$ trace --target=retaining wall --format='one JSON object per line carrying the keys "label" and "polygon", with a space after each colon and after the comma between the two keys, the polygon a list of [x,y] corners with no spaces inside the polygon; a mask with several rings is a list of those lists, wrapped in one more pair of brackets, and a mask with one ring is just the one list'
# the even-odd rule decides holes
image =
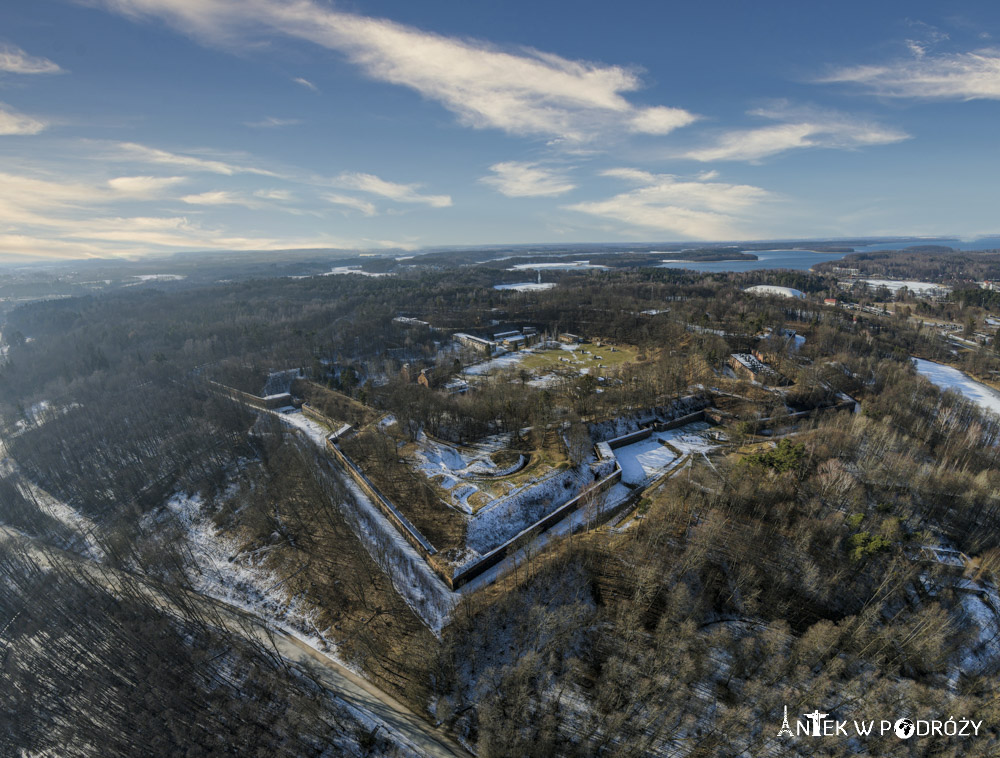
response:
{"label": "retaining wall", "polygon": [[270,410],[291,404],[292,398],[288,393],[263,397],[251,394],[220,383],[209,379],[209,383],[219,388],[234,399],[241,401],[253,406],[261,409]]}
{"label": "retaining wall", "polygon": [[619,466],[615,472],[522,531],[509,540],[485,555],[477,562],[455,573],[449,583],[453,589],[457,589],[496,565],[509,555],[568,516],[575,512],[588,501],[591,496],[605,492],[621,480],[621,470]]}
{"label": "retaining wall", "polygon": [[395,508],[391,503],[375,486],[353,461],[336,446],[332,441],[328,439],[327,446],[337,460],[343,464],[361,489],[371,498],[383,513],[399,530],[404,537],[426,558],[434,555],[438,552],[431,544],[402,513]]}

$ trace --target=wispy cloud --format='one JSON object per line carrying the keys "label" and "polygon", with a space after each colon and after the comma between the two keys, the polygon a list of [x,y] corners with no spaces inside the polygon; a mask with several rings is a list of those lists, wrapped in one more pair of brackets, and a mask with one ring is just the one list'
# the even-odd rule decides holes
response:
{"label": "wispy cloud", "polygon": [[294,200],[294,196],[289,190],[271,189],[265,190],[257,190],[253,192],[254,197],[266,200],[287,202]]}
{"label": "wispy cloud", "polygon": [[49,74],[60,73],[64,71],[53,61],[40,57],[31,56],[19,47],[11,45],[0,45],[0,71],[19,74]]}
{"label": "wispy cloud", "polygon": [[207,191],[205,192],[186,195],[179,198],[182,202],[193,205],[204,205],[208,206],[229,205],[246,205],[248,200],[238,193],[227,191]]}
{"label": "wispy cloud", "polygon": [[639,185],[636,189],[602,200],[583,202],[565,206],[566,209],[621,222],[630,226],[664,231],[688,238],[721,240],[754,237],[754,223],[748,214],[774,196],[760,187],[682,178],[666,174],[656,174],[632,168],[606,170],[603,175]]}
{"label": "wispy cloud", "polygon": [[557,196],[573,190],[576,186],[560,174],[550,169],[541,167],[538,163],[509,161],[494,164],[490,168],[494,175],[481,178],[480,182],[492,186],[507,197],[524,197]]}
{"label": "wispy cloud", "polygon": [[377,210],[374,204],[363,199],[336,193],[323,194],[323,199],[332,204],[337,205],[356,210],[369,217],[376,215]]}
{"label": "wispy cloud", "polygon": [[157,250],[242,249],[270,249],[357,246],[353,242],[327,237],[277,237],[234,234],[223,228],[202,225],[184,216],[150,214],[123,216],[120,210],[122,201],[148,201],[184,178],[178,177],[117,177],[103,182],[63,177],[56,181],[49,178],[0,172],[0,183],[5,189],[0,198],[0,259],[41,258],[70,258],[142,254]]}
{"label": "wispy cloud", "polygon": [[661,135],[697,120],[697,116],[681,108],[637,105],[624,96],[641,88],[639,74],[627,67],[566,59],[554,54],[531,49],[506,50],[484,42],[442,36],[390,21],[336,11],[310,0],[101,0],[106,8],[134,17],[156,16],[203,40],[235,47],[242,41],[268,33],[286,35],[341,52],[370,77],[412,89],[455,113],[463,124],[479,128],[497,128],[512,134],[541,136],[579,142],[622,131]]}
{"label": "wispy cloud", "polygon": [[905,132],[870,121],[835,112],[808,108],[791,108],[785,105],[752,111],[750,115],[783,122],[752,129],[736,130],[723,133],[711,144],[684,152],[676,156],[705,162],[714,161],[754,161],[790,150],[814,147],[848,149],[895,143],[910,138]]}
{"label": "wispy cloud", "polygon": [[176,153],[135,143],[122,142],[115,144],[108,157],[154,165],[178,166],[193,171],[212,173],[229,176],[237,174],[253,174],[272,177],[279,177],[275,172],[251,166],[242,165],[214,158],[208,158],[197,155]]}
{"label": "wispy cloud", "polygon": [[245,122],[245,125],[252,128],[276,128],[301,124],[301,120],[297,119],[288,119],[273,117],[267,117],[259,121],[249,122]]}
{"label": "wispy cloud", "polygon": [[11,109],[4,104],[0,102],[0,136],[31,135],[38,134],[46,128],[47,124],[42,121]]}
{"label": "wispy cloud", "polygon": [[145,176],[123,176],[110,179],[107,183],[110,188],[120,196],[135,199],[142,199],[156,197],[168,188],[184,182],[186,178],[177,176],[167,177]]}
{"label": "wispy cloud", "polygon": [[861,85],[882,97],[970,100],[977,99],[1000,99],[1000,48],[987,48],[965,53],[929,54],[925,45],[914,43],[909,46],[913,57],[901,59],[878,65],[861,65],[840,68],[817,80],[822,83],[844,83]]}
{"label": "wispy cloud", "polygon": [[314,92],[319,92],[318,88],[315,84],[308,80],[304,78],[300,77],[294,77],[292,81]]}
{"label": "wispy cloud", "polygon": [[356,190],[385,197],[400,203],[417,203],[424,204],[437,208],[448,207],[453,203],[449,195],[426,195],[419,192],[421,184],[404,184],[387,181],[373,174],[346,172],[335,178],[334,183],[341,188]]}

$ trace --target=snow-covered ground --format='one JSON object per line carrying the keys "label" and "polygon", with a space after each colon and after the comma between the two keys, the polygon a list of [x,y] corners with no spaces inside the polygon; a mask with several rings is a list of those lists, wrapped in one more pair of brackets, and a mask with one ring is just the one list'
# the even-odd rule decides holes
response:
{"label": "snow-covered ground", "polygon": [[[338,478],[352,495],[352,502],[340,504],[341,511],[370,555],[392,581],[398,593],[435,634],[439,634],[445,624],[457,598],[370,499],[345,472]],[[315,444],[325,452],[329,432],[321,425],[299,412],[274,415],[299,429]]]}
{"label": "snow-covered ground", "polygon": [[8,456],[5,443],[0,440],[0,477],[16,480],[18,485],[27,490],[29,495],[44,513],[68,527],[79,539],[73,547],[84,555],[98,562],[105,560],[106,554],[94,537],[99,532],[94,522],[82,513],[52,495],[21,474],[15,461]]}
{"label": "snow-covered ground", "polygon": [[204,503],[200,496],[177,494],[166,502],[166,507],[185,530],[193,563],[187,573],[195,591],[245,610],[328,655],[341,665],[350,668],[347,663],[335,656],[336,644],[316,623],[318,612],[303,605],[298,598],[288,598],[281,588],[282,580],[263,565],[264,554],[261,550],[241,557],[238,542],[219,533],[208,517],[202,514]]}
{"label": "snow-covered ground", "polygon": [[494,285],[494,290],[509,290],[521,292],[536,291],[540,291],[550,289],[556,286],[556,282],[526,282],[524,283],[515,283]]}
{"label": "snow-covered ground", "polygon": [[587,523],[589,519],[599,520],[600,515],[614,508],[630,495],[632,490],[621,484],[616,484],[605,493],[603,498],[595,498],[595,509],[581,508],[533,539],[530,543],[460,588],[458,592],[465,594],[470,594],[492,583],[500,576],[504,575],[515,565],[519,565],[525,562],[529,555],[536,555],[547,546],[550,541],[556,538],[565,536]]}
{"label": "snow-covered ground", "polygon": [[964,654],[957,666],[958,670],[964,673],[975,675],[983,671],[995,670],[1000,662],[1000,596],[992,586],[980,585],[981,592],[962,592],[960,603],[964,617],[975,628],[975,639],[965,649]]}
{"label": "snow-covered ground", "polygon": [[508,270],[575,270],[598,269],[606,269],[607,266],[592,264],[587,260],[576,260],[578,261],[564,262],[530,263],[517,264]]}
{"label": "snow-covered ground", "polygon": [[462,373],[469,376],[478,376],[485,375],[494,371],[512,368],[524,358],[530,351],[515,351],[475,364],[464,369]]}
{"label": "snow-covered ground", "polygon": [[142,281],[179,281],[185,279],[187,275],[171,274],[148,274],[146,275],[139,275],[132,277]]}
{"label": "snow-covered ground", "polygon": [[884,286],[892,292],[895,292],[904,287],[913,292],[924,294],[948,289],[942,285],[926,282],[902,280],[874,279],[863,279],[863,281],[872,287],[877,287]]}
{"label": "snow-covered ground", "polygon": [[507,445],[509,435],[499,435],[488,439],[475,446],[460,449],[439,441],[431,440],[422,431],[416,441],[415,465],[427,477],[432,479],[450,495],[451,504],[467,513],[473,513],[473,508],[468,501],[470,496],[481,490],[474,478],[485,476],[497,477],[513,473],[525,465],[525,457],[520,456],[518,461],[501,469],[490,456]]}
{"label": "snow-covered ground", "polygon": [[297,428],[304,432],[314,443],[321,447],[325,448],[326,444],[326,440],[332,433],[332,431],[305,415],[300,410],[289,413],[281,414],[279,417],[288,424]]}
{"label": "snow-covered ground", "polygon": [[46,400],[42,400],[33,404],[23,412],[23,418],[16,421],[14,426],[18,433],[22,432],[34,426],[40,426],[60,414],[64,414],[75,408],[80,408],[79,404],[75,403],[60,407],[56,407]]}
{"label": "snow-covered ground", "polygon": [[972,379],[960,370],[944,365],[917,358],[913,358],[917,371],[943,390],[952,389],[956,391],[985,410],[995,413],[1000,415],[1000,393],[993,389]]}
{"label": "snow-covered ground", "polygon": [[537,388],[547,388],[556,386],[565,380],[561,377],[552,373],[548,373],[528,381],[528,385]]}
{"label": "snow-covered ground", "polygon": [[321,274],[321,276],[326,276],[354,274],[371,277],[379,277],[390,276],[390,273],[378,273],[368,272],[361,269],[360,266],[341,266],[339,267],[335,267],[328,272]]}
{"label": "snow-covered ground", "polygon": [[353,496],[353,503],[345,503],[343,513],[368,552],[391,580],[395,589],[404,600],[434,633],[440,635],[458,598],[431,569],[424,560],[351,479],[344,474],[341,481]]}
{"label": "snow-covered ground", "polygon": [[478,559],[480,555],[486,554],[574,497],[587,485],[593,482],[593,476],[588,466],[582,464],[579,468],[562,471],[555,470],[540,479],[530,481],[482,509],[470,520],[467,531],[466,544],[469,551],[466,562]]}
{"label": "snow-covered ground", "polygon": [[31,492],[40,509],[53,518],[71,528],[80,538],[80,546],[83,554],[92,559],[100,562],[105,560],[106,556],[104,551],[96,541],[97,528],[94,522],[78,511],[65,503],[59,500],[46,491],[22,477],[21,480]]}
{"label": "snow-covered ground", "polygon": [[661,432],[654,432],[647,439],[617,448],[613,452],[621,467],[623,481],[630,484],[640,484],[667,471],[681,458],[689,453],[698,453],[707,451],[714,443],[702,433],[709,428],[705,422],[697,422],[677,429]]}

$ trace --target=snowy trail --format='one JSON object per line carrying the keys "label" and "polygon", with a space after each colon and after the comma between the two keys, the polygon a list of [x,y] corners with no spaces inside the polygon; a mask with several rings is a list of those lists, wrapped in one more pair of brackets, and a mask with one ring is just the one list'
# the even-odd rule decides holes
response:
{"label": "snowy trail", "polygon": [[[246,636],[255,635],[258,641],[271,642],[283,658],[310,672],[338,699],[347,705],[362,721],[379,725],[392,735],[399,744],[415,756],[432,756],[436,758],[453,758],[470,754],[438,729],[434,728],[397,700],[339,664],[304,640],[298,639],[281,630],[274,630],[262,620],[238,607],[191,591],[190,596],[198,602],[212,604],[222,611],[228,631]],[[137,580],[151,602],[170,613],[176,610],[175,604],[167,595],[143,578],[97,565],[72,553],[45,548],[40,550],[36,541],[6,527],[0,527],[0,543],[15,542],[26,547],[40,566],[49,567],[62,561],[83,569],[95,581],[115,593],[119,588],[110,578],[119,576],[130,583]],[[243,621],[248,614],[260,626],[251,632]]]}

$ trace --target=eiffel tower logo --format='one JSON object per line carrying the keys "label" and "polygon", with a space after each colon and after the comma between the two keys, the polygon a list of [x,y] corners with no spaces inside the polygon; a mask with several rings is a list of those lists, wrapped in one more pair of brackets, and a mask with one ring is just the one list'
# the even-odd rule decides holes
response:
{"label": "eiffel tower logo", "polygon": [[777,737],[785,736],[793,736],[793,733],[790,727],[788,719],[788,708],[786,704],[784,707],[784,716],[782,725]]}

